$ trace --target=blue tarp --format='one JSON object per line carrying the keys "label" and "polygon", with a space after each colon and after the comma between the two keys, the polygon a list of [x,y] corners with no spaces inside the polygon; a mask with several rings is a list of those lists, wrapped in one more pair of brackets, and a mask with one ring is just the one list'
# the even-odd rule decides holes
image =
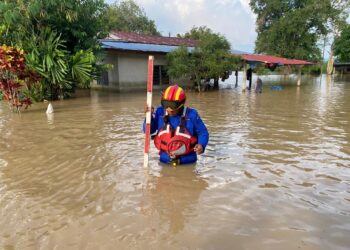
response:
{"label": "blue tarp", "polygon": [[[135,51],[154,52],[159,52],[168,53],[178,48],[180,46],[176,46],[162,45],[154,44],[134,43],[129,42],[109,41],[104,40],[100,41],[102,45],[102,48],[110,49],[114,49],[131,51]],[[194,50],[194,47],[187,47],[188,51],[191,52]]]}

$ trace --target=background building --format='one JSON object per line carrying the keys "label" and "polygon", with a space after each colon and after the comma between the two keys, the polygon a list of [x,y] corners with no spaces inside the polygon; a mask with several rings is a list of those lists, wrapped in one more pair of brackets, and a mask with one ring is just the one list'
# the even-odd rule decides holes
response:
{"label": "background building", "polygon": [[350,74],[350,62],[346,62],[342,63],[334,63],[334,67],[336,71],[337,71],[341,74]]}
{"label": "background building", "polygon": [[[163,88],[162,85],[167,85],[171,80],[167,74],[166,67],[167,63],[166,54],[176,49],[181,45],[186,46],[190,52],[195,48],[196,44],[195,40],[172,37],[165,37],[123,32],[113,32],[105,39],[101,40],[102,46],[105,50],[106,54],[103,63],[112,64],[113,68],[103,74],[99,80],[92,83],[92,88],[103,88],[120,91],[143,90],[146,88],[147,78],[147,70],[148,56],[153,55],[155,59],[154,64],[154,89]],[[182,79],[180,85],[189,85],[189,79]]]}

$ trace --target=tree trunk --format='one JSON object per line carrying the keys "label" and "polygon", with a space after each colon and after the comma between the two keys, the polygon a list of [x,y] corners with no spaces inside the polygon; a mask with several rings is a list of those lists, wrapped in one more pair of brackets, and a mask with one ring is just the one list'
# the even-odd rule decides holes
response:
{"label": "tree trunk", "polygon": [[195,73],[195,78],[198,90],[198,92],[201,92],[201,82],[199,77],[197,73]]}
{"label": "tree trunk", "polygon": [[333,70],[334,59],[333,54],[333,50],[331,50],[330,55],[327,66],[327,74],[330,75],[332,74]]}

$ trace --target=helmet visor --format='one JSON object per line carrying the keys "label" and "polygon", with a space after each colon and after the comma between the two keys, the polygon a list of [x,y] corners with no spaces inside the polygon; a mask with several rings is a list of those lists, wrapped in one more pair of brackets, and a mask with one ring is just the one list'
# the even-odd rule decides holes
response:
{"label": "helmet visor", "polygon": [[165,100],[161,100],[161,105],[166,109],[171,108],[169,109],[176,110],[182,107],[184,103],[183,101],[173,101]]}

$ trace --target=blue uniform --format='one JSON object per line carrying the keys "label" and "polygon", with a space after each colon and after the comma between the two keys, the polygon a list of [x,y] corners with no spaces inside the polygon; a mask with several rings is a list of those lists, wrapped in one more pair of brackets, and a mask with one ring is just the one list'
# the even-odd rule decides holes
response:
{"label": "blue uniform", "polygon": [[[208,143],[209,135],[207,129],[196,110],[191,108],[187,108],[187,112],[185,126],[189,133],[197,138],[198,142],[197,143],[203,145],[203,153]],[[164,126],[164,117],[165,111],[163,107],[159,106],[153,114],[151,120],[151,134],[158,133]],[[197,158],[197,154],[194,152],[185,155],[179,156],[180,164],[192,163],[196,162]],[[179,114],[175,116],[169,116],[169,123],[172,128],[175,129],[180,125],[181,117],[182,114]],[[171,158],[166,152],[162,151],[160,153],[160,161],[164,163],[171,163]],[[145,121],[142,129],[145,131]]]}

